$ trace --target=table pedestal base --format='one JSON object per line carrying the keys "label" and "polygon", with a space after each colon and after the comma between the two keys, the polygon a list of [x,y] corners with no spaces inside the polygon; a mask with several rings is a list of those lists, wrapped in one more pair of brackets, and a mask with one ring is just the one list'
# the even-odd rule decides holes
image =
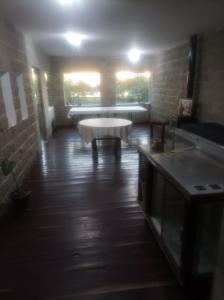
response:
{"label": "table pedestal base", "polygon": [[116,156],[120,157],[121,153],[121,139],[118,137],[100,137],[98,138],[94,138],[92,141],[92,149],[94,154],[97,155],[98,155],[98,152],[97,141],[101,141],[110,140],[115,141],[115,145],[114,152]]}

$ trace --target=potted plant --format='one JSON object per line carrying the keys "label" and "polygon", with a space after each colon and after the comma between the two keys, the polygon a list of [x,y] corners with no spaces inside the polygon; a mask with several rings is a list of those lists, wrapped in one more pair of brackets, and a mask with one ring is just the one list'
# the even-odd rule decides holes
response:
{"label": "potted plant", "polygon": [[6,197],[3,197],[0,193],[0,221],[5,218],[10,210],[11,206],[11,204]]}
{"label": "potted plant", "polygon": [[0,194],[0,220],[3,215],[4,215],[5,211],[5,205],[6,207],[4,200],[3,202],[2,198]]}
{"label": "potted plant", "polygon": [[7,158],[8,159],[4,159],[1,164],[2,173],[6,176],[7,176],[11,175],[13,180],[15,184],[15,189],[10,195],[13,205],[16,209],[23,209],[27,207],[28,203],[31,193],[32,192],[28,190],[24,190],[19,184],[16,177],[15,170],[16,163],[15,162],[10,160]]}

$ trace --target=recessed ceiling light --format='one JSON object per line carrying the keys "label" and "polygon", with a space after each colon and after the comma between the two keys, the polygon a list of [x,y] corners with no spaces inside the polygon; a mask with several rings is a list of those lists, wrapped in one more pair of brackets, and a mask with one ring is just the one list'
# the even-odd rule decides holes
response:
{"label": "recessed ceiling light", "polygon": [[82,42],[83,41],[85,37],[81,34],[71,32],[67,32],[69,33],[66,33],[66,40],[72,45],[78,48],[79,47],[81,46]]}
{"label": "recessed ceiling light", "polygon": [[128,56],[129,60],[133,63],[138,63],[141,57],[142,53],[143,52],[138,49],[134,48],[130,50],[128,54]]}
{"label": "recessed ceiling light", "polygon": [[75,1],[73,0],[58,0],[60,4],[61,3],[63,5],[68,5],[73,3]]}

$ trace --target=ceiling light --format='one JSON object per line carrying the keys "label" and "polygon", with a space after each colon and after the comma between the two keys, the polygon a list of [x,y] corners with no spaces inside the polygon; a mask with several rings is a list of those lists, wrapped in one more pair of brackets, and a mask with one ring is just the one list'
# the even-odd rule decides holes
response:
{"label": "ceiling light", "polygon": [[74,46],[78,48],[79,47],[80,47],[82,42],[85,37],[83,35],[71,32],[67,32],[69,33],[66,33],[66,38],[69,43]]}
{"label": "ceiling light", "polygon": [[138,63],[141,57],[142,52],[139,50],[135,48],[134,48],[129,51],[128,56],[129,60],[133,63]]}
{"label": "ceiling light", "polygon": [[68,5],[73,3],[73,0],[58,0],[60,4],[61,3],[63,5]]}

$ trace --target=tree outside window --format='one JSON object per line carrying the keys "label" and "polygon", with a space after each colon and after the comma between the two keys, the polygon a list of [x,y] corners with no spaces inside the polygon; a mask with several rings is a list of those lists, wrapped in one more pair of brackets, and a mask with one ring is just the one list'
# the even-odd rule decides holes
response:
{"label": "tree outside window", "polygon": [[126,71],[116,72],[116,94],[117,104],[129,104],[148,103],[149,101],[150,78],[150,72],[138,73],[130,72]]}
{"label": "tree outside window", "polygon": [[64,89],[65,105],[71,106],[84,105],[99,105],[101,101],[100,85],[101,81],[101,77],[99,73],[93,72],[76,72],[72,73],[64,74]]}

